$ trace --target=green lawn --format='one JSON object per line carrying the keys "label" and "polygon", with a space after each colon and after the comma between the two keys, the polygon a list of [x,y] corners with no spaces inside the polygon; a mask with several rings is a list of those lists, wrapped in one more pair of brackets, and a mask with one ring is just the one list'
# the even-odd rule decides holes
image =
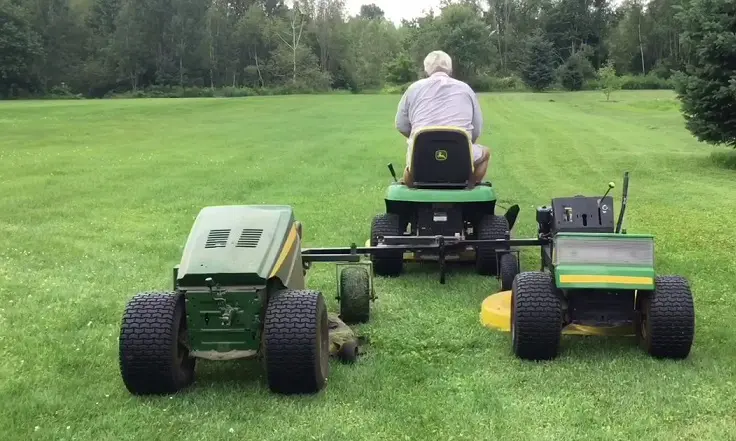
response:
{"label": "green lawn", "polygon": [[[630,232],[655,232],[658,271],[684,275],[691,281],[696,307],[696,337],[691,357],[683,362],[656,361],[625,339],[564,337],[561,357],[552,363],[521,362],[512,355],[508,335],[482,328],[478,316],[482,299],[497,289],[498,281],[467,272],[451,274],[443,287],[433,271],[415,271],[397,280],[377,279],[373,322],[358,329],[371,341],[368,355],[355,367],[333,363],[327,390],[316,397],[285,397],[270,394],[257,364],[246,362],[200,363],[196,386],[178,396],[140,399],[129,395],[119,378],[117,344],[120,320],[126,301],[138,291],[166,289],[192,222],[201,207],[216,204],[291,204],[305,227],[306,246],[344,246],[367,239],[372,216],[384,209],[382,196],[390,178],[386,163],[402,168],[405,142],[392,126],[398,96],[327,96],[186,100],[131,100],[0,103],[0,440],[8,440],[469,440],[736,440],[736,361],[734,315],[736,308],[734,172],[712,166],[708,149],[688,135],[671,92],[616,92],[608,104],[601,92],[569,94],[500,94],[481,97],[487,126],[482,141],[494,149],[490,174],[504,207],[517,202],[522,208],[516,236],[535,234],[534,208],[557,196],[599,193],[613,180],[618,204],[624,170],[632,172],[627,226]],[[334,311],[334,265],[320,264],[310,272],[310,286],[324,291]],[[537,249],[524,251],[524,268],[536,269]]]}

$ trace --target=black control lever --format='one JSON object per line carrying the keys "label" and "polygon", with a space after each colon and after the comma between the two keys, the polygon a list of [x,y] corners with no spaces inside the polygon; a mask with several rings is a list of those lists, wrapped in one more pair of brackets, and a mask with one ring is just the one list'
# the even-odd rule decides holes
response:
{"label": "black control lever", "polygon": [[391,174],[394,179],[394,182],[398,182],[397,176],[396,174],[393,166],[392,163],[388,163],[388,168]]}

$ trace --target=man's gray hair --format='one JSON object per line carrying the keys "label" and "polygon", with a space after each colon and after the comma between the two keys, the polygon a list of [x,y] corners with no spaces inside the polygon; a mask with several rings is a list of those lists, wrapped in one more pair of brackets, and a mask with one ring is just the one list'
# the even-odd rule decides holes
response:
{"label": "man's gray hair", "polygon": [[431,75],[438,72],[443,72],[448,74],[452,74],[452,61],[449,55],[443,51],[438,50],[430,53],[424,58],[424,69],[427,75]]}

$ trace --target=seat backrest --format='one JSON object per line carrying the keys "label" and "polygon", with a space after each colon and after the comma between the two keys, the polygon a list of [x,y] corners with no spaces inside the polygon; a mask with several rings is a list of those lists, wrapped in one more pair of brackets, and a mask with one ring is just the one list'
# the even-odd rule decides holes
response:
{"label": "seat backrest", "polygon": [[451,127],[429,127],[418,130],[414,136],[410,168],[413,176],[413,186],[417,188],[467,188],[474,170],[472,152],[472,142],[467,132],[463,129]]}

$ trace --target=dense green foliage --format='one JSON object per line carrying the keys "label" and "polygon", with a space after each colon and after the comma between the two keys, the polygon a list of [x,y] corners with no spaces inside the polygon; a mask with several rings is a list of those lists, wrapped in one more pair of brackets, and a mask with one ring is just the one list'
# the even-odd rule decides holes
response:
{"label": "dense green foliage", "polygon": [[554,73],[554,58],[553,54],[554,46],[541,32],[536,33],[527,40],[521,64],[521,75],[525,84],[533,90],[540,91],[544,90],[550,87],[555,80]]}
{"label": "dense green foliage", "polygon": [[[680,44],[680,24],[674,17],[679,0],[626,1],[616,6],[609,0],[457,0],[425,16],[395,24],[385,18],[382,9],[370,3],[363,6],[357,16],[348,16],[344,0],[299,0],[294,4],[280,0],[0,0],[0,95],[17,97],[43,95],[101,97],[111,93],[138,96],[242,95],[267,93],[312,92],[340,89],[356,92],[371,90],[400,90],[404,84],[422,75],[422,59],[430,50],[443,49],[455,59],[456,75],[480,91],[519,89],[524,72],[537,72],[544,85],[572,89],[598,87],[594,72],[613,58],[619,75],[652,74],[646,79],[623,81],[633,87],[673,87],[669,78],[695,55]],[[549,43],[543,66],[529,66],[527,46],[536,35]],[[548,84],[550,68],[554,71],[554,84]]]}
{"label": "dense green foliage", "polygon": [[678,17],[682,21],[684,30],[683,37],[684,42],[693,48],[693,56],[687,64],[686,72],[682,74],[677,87],[679,96],[683,103],[683,110],[687,127],[699,140],[718,145],[723,144],[736,148],[736,3],[732,0],[693,0]]}
{"label": "dense green foliage", "polygon": [[566,89],[572,91],[582,90],[586,81],[595,77],[595,71],[589,59],[590,49],[586,46],[583,50],[577,52],[570,56],[560,67],[558,73],[561,85]]}

